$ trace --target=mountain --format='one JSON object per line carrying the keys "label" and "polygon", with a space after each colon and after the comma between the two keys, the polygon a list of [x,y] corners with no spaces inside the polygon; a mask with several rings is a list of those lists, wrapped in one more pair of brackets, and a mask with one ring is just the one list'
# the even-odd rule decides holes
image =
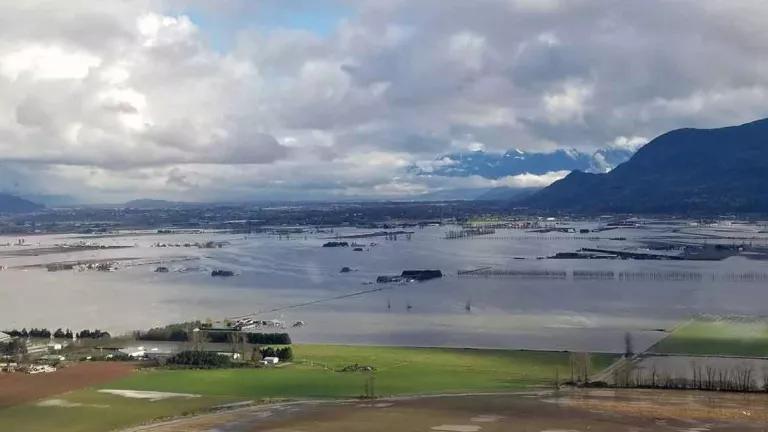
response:
{"label": "mountain", "polygon": [[608,173],[596,174],[575,171],[519,204],[534,208],[594,213],[599,212],[679,213],[760,212],[768,212],[768,118],[742,125],[715,129],[679,129],[661,135],[644,146],[631,158]]}
{"label": "mountain", "polygon": [[37,203],[39,203],[47,207],[61,207],[72,206],[80,202],[74,197],[67,195],[32,194],[24,194],[21,198]]}
{"label": "mountain", "polygon": [[502,187],[498,187],[489,190],[481,194],[474,199],[484,201],[501,201],[520,200],[529,197],[541,189],[537,188],[522,188]]}
{"label": "mountain", "polygon": [[45,207],[41,205],[10,194],[0,193],[0,213],[12,214],[23,213],[29,213],[41,210]]}
{"label": "mountain", "polygon": [[531,153],[518,150],[511,150],[502,154],[479,151],[449,154],[438,157],[428,169],[412,167],[412,171],[419,175],[430,175],[454,177],[466,177],[474,175],[491,179],[495,179],[529,173],[539,175],[557,171],[569,171],[576,170],[596,172],[604,172],[627,160],[634,153],[630,150],[619,148],[608,148],[599,150],[591,154],[580,152],[572,149],[566,150],[558,150],[548,153]]}

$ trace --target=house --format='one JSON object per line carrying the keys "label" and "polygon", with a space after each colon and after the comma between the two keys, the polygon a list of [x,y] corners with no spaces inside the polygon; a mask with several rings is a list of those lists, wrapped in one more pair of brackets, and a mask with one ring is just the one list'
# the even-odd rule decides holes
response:
{"label": "house", "polygon": [[11,341],[12,337],[6,333],[0,332],[0,343],[7,343]]}
{"label": "house", "polygon": [[279,358],[277,357],[264,357],[260,363],[267,365],[271,365],[278,364],[279,362]]}
{"label": "house", "polygon": [[63,346],[61,343],[59,343],[51,341],[52,342],[49,342],[47,346],[49,350],[58,351],[62,350]]}

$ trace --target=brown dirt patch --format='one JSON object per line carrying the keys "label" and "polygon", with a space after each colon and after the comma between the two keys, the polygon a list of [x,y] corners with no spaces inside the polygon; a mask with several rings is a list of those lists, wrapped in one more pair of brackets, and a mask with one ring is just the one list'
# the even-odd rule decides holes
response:
{"label": "brown dirt patch", "polygon": [[768,395],[757,393],[738,393],[662,390],[622,389],[618,390],[597,390],[575,391],[558,400],[561,405],[580,408],[593,411],[606,412],[635,416],[684,420],[754,422],[768,424]]}
{"label": "brown dirt patch", "polygon": [[229,412],[205,415],[136,429],[130,432],[200,432],[222,429],[232,432],[367,432],[415,431],[422,432],[471,430],[481,432],[638,432],[673,432],[702,430],[722,432],[738,432],[763,430],[763,422],[743,421],[704,422],[680,416],[656,417],[657,413],[643,412],[625,413],[615,409],[613,404],[598,410],[543,400],[537,397],[499,395],[494,396],[447,397],[389,401],[385,404],[355,402],[253,407]]}
{"label": "brown dirt patch", "polygon": [[0,373],[0,408],[26,403],[63,393],[112,381],[128,375],[136,368],[134,364],[122,362],[90,362],[86,363],[79,363],[60,369],[55,372],[46,374]]}

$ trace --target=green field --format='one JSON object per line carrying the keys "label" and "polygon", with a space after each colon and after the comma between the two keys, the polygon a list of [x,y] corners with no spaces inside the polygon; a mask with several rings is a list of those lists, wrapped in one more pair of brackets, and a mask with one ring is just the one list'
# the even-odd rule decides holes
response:
{"label": "green field", "polygon": [[[477,392],[504,392],[551,385],[557,370],[561,378],[570,374],[569,353],[520,351],[311,345],[294,346],[296,359],[293,363],[268,369],[178,370],[161,369],[140,371],[127,378],[102,386],[103,389],[112,389],[187,393],[201,396],[193,399],[170,399],[152,402],[99,393],[95,390],[84,390],[56,397],[74,405],[70,407],[19,406],[0,411],[0,425],[12,425],[15,432],[31,432],[55,430],[59,432],[96,432],[142,423],[153,419],[179,415],[230,402],[279,398],[297,399],[358,397],[364,393],[368,372],[338,372],[342,367],[355,363],[376,367],[374,386],[377,396]],[[612,355],[592,355],[593,371],[607,367],[616,357]]]}
{"label": "green field", "polygon": [[[141,373],[112,384],[109,388],[162,391],[258,398],[282,397],[287,398],[317,398],[356,397],[363,394],[368,375],[364,373],[342,373],[336,371],[347,365],[355,363],[376,367],[375,386],[377,395],[396,395],[518,390],[537,385],[547,385],[553,381],[556,368],[562,378],[570,371],[568,364],[569,354],[546,352],[421,348],[371,347],[306,345],[295,347],[296,359],[295,363],[284,367],[258,370],[242,369],[199,371],[158,370]],[[596,370],[607,366],[614,357],[607,355],[595,355],[593,361]]]}
{"label": "green field", "polygon": [[675,354],[721,355],[768,357],[768,320],[706,319],[707,320],[697,319],[678,327],[675,331],[652,348],[652,352]]}

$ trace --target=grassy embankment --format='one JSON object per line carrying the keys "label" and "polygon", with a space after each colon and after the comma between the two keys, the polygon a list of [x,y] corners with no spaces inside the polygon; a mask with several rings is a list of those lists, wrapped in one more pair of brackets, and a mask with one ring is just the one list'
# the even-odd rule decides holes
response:
{"label": "grassy embankment", "polygon": [[768,357],[768,320],[760,319],[695,319],[679,327],[668,336],[653,347],[652,352],[671,354],[711,355],[726,355],[750,357]]}
{"label": "grassy embankment", "polygon": [[[504,392],[551,385],[557,370],[561,378],[570,375],[569,353],[490,350],[473,350],[426,348],[366,347],[315,345],[299,345],[294,347],[296,359],[292,364],[265,369],[189,370],[152,370],[140,371],[127,378],[101,386],[102,389],[113,389],[185,393],[197,396],[192,398],[171,398],[154,402],[101,393],[96,389],[82,390],[55,397],[61,406],[44,406],[29,404],[0,410],[0,425],[12,425],[15,432],[25,432],[55,430],[59,432],[92,432],[109,430],[147,422],[155,419],[181,415],[232,402],[281,398],[297,399],[314,398],[346,398],[362,396],[369,374],[358,372],[338,372],[342,367],[356,363],[375,367],[375,391],[378,396],[478,392]],[[595,354],[592,358],[593,372],[607,367],[617,356]]]}

